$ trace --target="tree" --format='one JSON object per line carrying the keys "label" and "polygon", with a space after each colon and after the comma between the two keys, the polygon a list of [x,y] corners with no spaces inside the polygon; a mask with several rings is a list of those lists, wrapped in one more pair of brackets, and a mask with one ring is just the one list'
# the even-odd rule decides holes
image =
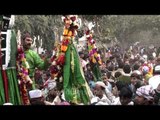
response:
{"label": "tree", "polygon": [[[85,34],[84,33],[83,31],[85,27],[85,22],[92,22],[95,24],[93,37],[97,42],[103,44],[101,43],[109,44],[109,46],[111,42],[115,42],[113,38],[117,38],[117,39],[121,44],[124,47],[131,43],[131,44],[137,41],[137,39],[140,40],[142,36],[139,36],[139,39],[138,36],[137,35],[143,31],[151,31],[152,34],[151,39],[155,40],[155,42],[158,38],[158,35],[160,31],[160,16],[158,15],[79,15],[79,16],[82,20],[82,26],[78,31],[78,37],[80,37]],[[42,46],[44,49],[51,50],[55,41],[59,41],[63,31],[63,23],[61,19],[61,15],[17,15],[16,18],[15,24],[15,28],[16,30],[20,29],[22,33],[23,32],[27,30],[27,31],[31,32],[33,36],[37,36],[39,35],[43,42]],[[137,37],[138,38],[132,37],[134,33]]]}
{"label": "tree", "polygon": [[[54,28],[58,28],[58,32],[57,30],[58,36],[60,32],[62,35],[62,30],[63,26],[62,24],[60,15],[16,15],[15,20],[15,27],[14,27],[16,31],[21,30],[19,31],[23,32],[27,31],[31,33],[32,37],[34,37],[38,38],[39,35],[39,39],[42,39],[42,46],[43,48],[48,50],[48,51],[52,50],[55,40],[55,35],[53,27]],[[39,47],[39,41],[36,40],[36,47]],[[60,39],[60,38],[61,37],[57,38]]]}

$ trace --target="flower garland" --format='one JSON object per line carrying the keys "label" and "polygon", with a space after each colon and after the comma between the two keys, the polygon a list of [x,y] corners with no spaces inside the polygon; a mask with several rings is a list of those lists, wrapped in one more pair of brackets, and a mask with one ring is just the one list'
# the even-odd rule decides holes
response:
{"label": "flower garland", "polygon": [[[60,56],[60,44],[56,45],[58,46],[53,50],[53,53],[51,59],[52,64],[51,65],[49,69],[50,71],[52,81],[53,80],[58,82],[62,82],[62,67],[64,63],[64,55],[61,54]],[[57,81],[58,80],[60,81]]]}
{"label": "flower garland", "polygon": [[94,63],[98,62],[99,66],[100,65],[102,64],[102,60],[101,59],[100,54],[98,54],[96,45],[95,44],[95,40],[92,38],[93,34],[92,36],[93,32],[93,30],[92,32],[90,27],[89,26],[85,33],[86,34],[87,42],[88,40],[87,44],[89,52],[89,57],[91,62]]}
{"label": "flower garland", "polygon": [[71,43],[75,36],[76,36],[77,32],[76,31],[79,27],[78,21],[77,18],[79,16],[75,15],[70,15],[68,16],[64,16],[62,19],[65,24],[64,30],[63,33],[63,38],[61,46],[61,50],[62,52],[66,52],[68,47],[68,44]]}
{"label": "flower garland", "polygon": [[56,48],[53,50],[53,54],[51,58],[52,65],[50,67],[51,79],[56,80],[58,82],[62,82],[62,74],[63,76],[62,70],[65,63],[65,52],[67,51],[68,47],[69,44],[73,42],[74,37],[77,33],[76,34],[76,29],[78,29],[79,25],[77,21],[77,16],[75,15],[67,15],[62,17],[62,20],[65,24],[63,32],[63,38],[60,45],[59,43]]}
{"label": "flower garland", "polygon": [[23,48],[21,47],[23,46],[18,45],[18,51],[17,62],[16,62],[18,74],[17,76],[19,81],[20,89],[22,97],[23,103],[24,105],[28,105],[30,103],[29,101],[28,94],[26,86],[28,84],[30,84],[31,86],[32,82],[32,81],[29,76],[28,70],[29,66],[26,60]]}

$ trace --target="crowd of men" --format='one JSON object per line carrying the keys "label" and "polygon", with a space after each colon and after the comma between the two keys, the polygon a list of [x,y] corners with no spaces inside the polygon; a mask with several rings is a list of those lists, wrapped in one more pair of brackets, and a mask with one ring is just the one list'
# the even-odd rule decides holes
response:
{"label": "crowd of men", "polygon": [[[90,97],[90,101],[89,105],[159,105],[160,103],[160,61],[159,52],[158,48],[154,47],[150,48],[148,47],[144,47],[141,45],[137,44],[131,46],[123,51],[122,51],[121,47],[117,45],[106,49],[105,54],[103,60],[103,65],[99,66],[102,74],[100,79],[97,79],[92,71],[92,66],[89,61],[89,58],[87,54],[87,51],[83,51],[79,52],[79,54],[85,78],[89,86],[92,93]],[[49,71],[36,69],[35,76],[36,89],[29,91],[30,103],[32,105],[76,105],[66,100],[63,89],[60,90],[57,82],[51,79]],[[99,51],[100,54],[103,55],[103,51]],[[77,105],[84,105],[82,103]]]}

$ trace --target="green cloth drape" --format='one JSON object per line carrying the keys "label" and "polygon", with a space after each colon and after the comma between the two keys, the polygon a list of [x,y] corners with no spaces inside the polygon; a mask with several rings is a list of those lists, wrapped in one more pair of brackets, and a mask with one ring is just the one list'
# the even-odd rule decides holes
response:
{"label": "green cloth drape", "polygon": [[[14,105],[21,105],[21,101],[19,89],[18,84],[16,69],[12,68],[6,70],[8,80],[8,84],[9,98],[9,102],[13,104]],[[5,103],[5,99],[4,90],[2,76],[1,71],[0,73],[0,105],[3,105]]]}
{"label": "green cloth drape", "polygon": [[2,105],[5,101],[4,88],[3,84],[2,75],[0,71],[0,105]]}
{"label": "green cloth drape", "polygon": [[9,83],[8,87],[9,85],[9,99],[10,97],[9,101],[15,105],[20,105],[21,104],[21,100],[19,90],[18,82],[17,78],[17,74],[16,69],[10,69],[6,70],[8,78]]}
{"label": "green cloth drape", "polygon": [[92,65],[92,71],[96,79],[96,81],[102,81],[102,76],[101,71],[99,67],[98,63],[96,63]]}
{"label": "green cloth drape", "polygon": [[90,102],[88,90],[87,92],[87,86],[86,81],[83,74],[82,69],[79,58],[78,54],[76,50],[76,49],[73,44],[69,44],[71,45],[68,45],[68,48],[66,52],[65,59],[65,64],[63,70],[63,76],[64,80],[63,85],[64,89],[65,97],[66,100],[72,103],[79,104],[79,103],[88,104]]}
{"label": "green cloth drape", "polygon": [[[19,88],[18,83],[16,68],[15,69],[16,65],[16,61],[17,45],[16,34],[14,30],[12,30],[11,33],[11,39],[10,44],[11,50],[10,57],[10,61],[8,65],[9,68],[8,68],[5,70],[7,75],[8,83],[9,98],[9,102],[13,104],[14,105],[21,105],[21,101]],[[3,105],[5,102],[5,98],[4,89],[2,75],[1,70],[0,69],[0,105]]]}

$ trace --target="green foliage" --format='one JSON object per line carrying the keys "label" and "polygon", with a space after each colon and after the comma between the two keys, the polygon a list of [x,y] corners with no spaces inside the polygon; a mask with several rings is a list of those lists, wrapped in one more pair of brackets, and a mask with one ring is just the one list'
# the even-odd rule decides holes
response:
{"label": "green foliage", "polygon": [[[87,22],[85,21],[92,22],[95,24],[93,37],[95,40],[100,41],[107,44],[113,41],[111,38],[117,38],[118,41],[123,44],[124,43],[131,43],[135,42],[138,38],[138,36],[133,38],[129,38],[134,34],[137,35],[134,33],[139,33],[142,31],[151,31],[153,37],[159,34],[160,30],[160,16],[158,15],[79,15],[79,16],[82,20],[82,26],[78,32],[78,37],[80,37],[84,34],[83,30],[85,29],[85,24],[83,23]],[[39,35],[43,42],[42,47],[48,50],[51,50],[53,46],[55,40],[60,40],[60,36],[62,35],[64,25],[61,19],[61,15],[16,15],[15,20],[15,30],[21,30],[21,32],[27,31],[33,34],[31,35],[36,37]]]}
{"label": "green foliage", "polygon": [[[40,36],[40,39],[42,39],[42,46],[43,48],[48,50],[52,50],[55,41],[55,37],[54,28],[60,28],[58,29],[57,29],[60,36],[62,34],[62,30],[63,26],[60,15],[16,15],[15,18],[15,25],[14,27],[16,31],[20,30],[22,33],[26,31],[30,32],[33,38],[34,36],[36,37]],[[39,41],[36,41],[37,48],[40,44]]]}
{"label": "green foliage", "polygon": [[152,36],[158,35],[158,34],[160,31],[160,16],[158,15],[102,15],[93,15],[89,16],[87,15],[83,15],[83,19],[89,21],[95,22],[96,24],[95,28],[93,29],[95,33],[94,34],[98,40],[102,41],[106,43],[112,42],[108,38],[116,37],[120,43],[129,43],[131,42],[133,43],[137,40],[135,39],[130,39],[131,35],[135,33],[138,33],[142,31],[150,31],[154,34]]}

